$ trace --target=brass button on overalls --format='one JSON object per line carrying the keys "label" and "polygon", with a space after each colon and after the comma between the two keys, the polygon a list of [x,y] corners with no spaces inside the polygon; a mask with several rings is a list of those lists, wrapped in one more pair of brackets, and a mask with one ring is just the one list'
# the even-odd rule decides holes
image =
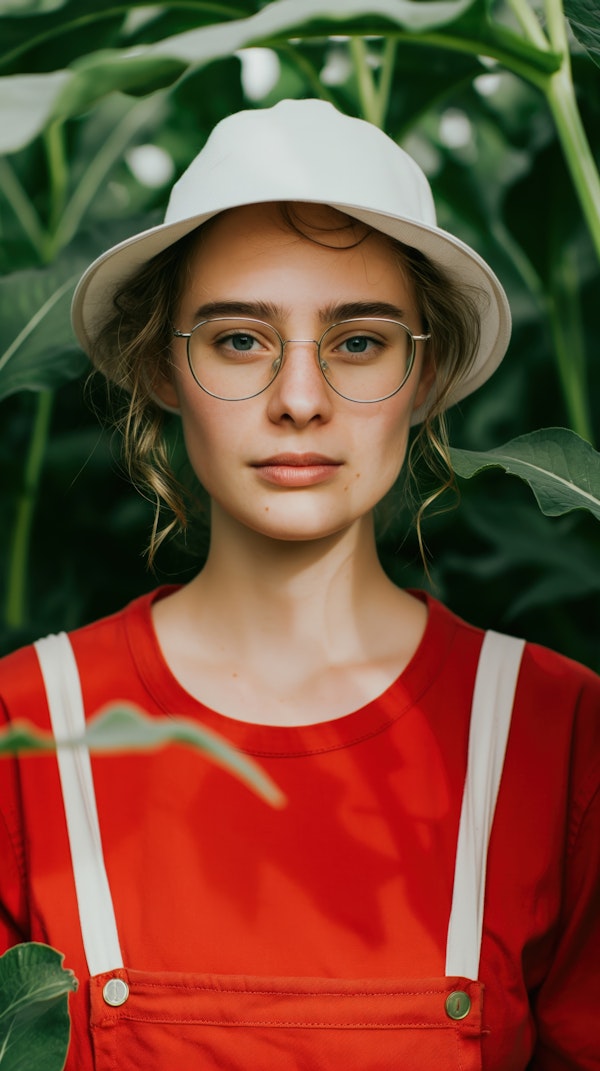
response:
{"label": "brass button on overalls", "polygon": [[458,990],[448,995],[445,1002],[445,1009],[448,1016],[454,1020],[462,1020],[468,1015],[471,1008],[471,1000],[469,996],[466,992]]}

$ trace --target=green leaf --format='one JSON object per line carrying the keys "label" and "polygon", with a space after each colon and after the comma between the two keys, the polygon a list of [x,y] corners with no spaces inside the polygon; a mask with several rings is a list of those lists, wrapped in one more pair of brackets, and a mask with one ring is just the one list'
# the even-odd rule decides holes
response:
{"label": "green leaf", "polygon": [[527,583],[515,583],[515,594],[505,612],[506,620],[513,620],[524,612],[589,597],[600,590],[597,546],[589,546],[580,533],[581,514],[551,520],[538,511],[530,500],[522,501],[512,498],[508,507],[505,500],[485,498],[462,503],[461,514],[483,543],[485,550],[477,554],[471,547],[467,552],[451,550],[445,561],[445,568],[457,571],[477,582],[490,584],[494,578],[505,574],[508,565],[513,576],[527,577]]}
{"label": "green leaf", "polygon": [[[67,741],[66,746],[75,747],[82,744],[97,752],[128,751],[154,749],[167,744],[184,744],[198,749],[213,761],[239,778],[270,804],[277,807],[283,806],[285,801],[283,795],[274,783],[255,762],[235,749],[221,736],[189,719],[174,717],[152,717],[131,704],[113,704],[88,720],[84,737]],[[54,748],[56,744],[51,733],[42,731],[25,721],[17,721],[0,732],[0,756],[20,752],[45,752]]]}
{"label": "green leaf", "polygon": [[63,968],[63,955],[46,945],[34,943],[16,945],[0,957],[0,1068],[5,1071],[29,1071],[33,1068],[42,1068],[46,1071],[61,1071],[66,1057],[70,1032],[68,1009],[68,993],[77,990],[77,982],[72,972]]}
{"label": "green leaf", "polygon": [[[53,388],[80,375],[89,364],[74,340],[69,321],[69,308],[73,290],[80,273],[77,269],[78,259],[72,254],[46,269],[21,271],[0,279],[0,400],[22,389],[37,391]],[[82,271],[87,262],[81,258],[80,265]]]}
{"label": "green leaf", "polygon": [[63,119],[80,114],[113,91],[118,91],[138,95],[148,94],[174,82],[187,69],[187,64],[176,58],[158,56],[130,54],[120,50],[104,50],[82,58],[73,64],[72,75],[55,98],[52,113],[53,119]]}
{"label": "green leaf", "polygon": [[453,22],[473,4],[476,0],[431,0],[425,4],[417,0],[373,0],[368,4],[361,0],[305,0],[300,4],[295,0],[274,0],[255,15],[171,36],[151,47],[152,53],[177,57],[194,65],[227,55],[238,49],[266,40],[319,35],[325,37],[353,32],[385,33],[399,28],[418,33],[440,28]]}
{"label": "green leaf", "polygon": [[2,0],[2,16],[32,16],[56,11],[65,6],[66,0]]}
{"label": "green leaf", "polygon": [[0,155],[16,152],[31,142],[45,127],[50,120],[55,101],[73,76],[67,71],[56,71],[46,74],[13,75],[0,78],[0,112],[2,119],[0,126]]}
{"label": "green leaf", "polygon": [[417,33],[439,28],[454,20],[472,5],[475,0],[435,0],[426,4],[409,0],[374,0],[366,10],[364,0],[329,0],[325,8],[321,0],[305,0],[300,8],[296,0],[276,0],[252,16],[200,27],[173,35],[153,45],[137,47],[135,51],[107,50],[84,57],[72,64],[73,76],[55,100],[53,116],[60,118],[77,114],[111,91],[144,93],[172,83],[189,67],[198,67],[214,60],[228,57],[236,51],[263,39],[287,39],[291,36],[301,36],[310,30],[326,37],[350,29],[383,33],[399,27]]}
{"label": "green leaf", "polygon": [[0,79],[0,107],[5,117],[0,142],[0,151],[7,153],[22,148],[40,132],[51,118],[63,119],[80,113],[111,92],[147,93],[174,82],[190,66],[198,66],[216,59],[229,56],[235,51],[263,38],[286,38],[305,33],[309,27],[325,36],[347,31],[350,23],[357,31],[385,32],[397,27],[417,33],[438,29],[453,21],[471,6],[475,0],[434,0],[426,4],[410,0],[375,0],[365,9],[364,0],[330,0],[325,9],[321,0],[306,0],[300,8],[296,0],[276,0],[254,15],[176,34],[153,45],[137,48],[133,51],[110,49],[90,53],[75,61],[69,71],[57,71],[44,75],[10,76]]}
{"label": "green leaf", "polygon": [[507,472],[518,476],[529,484],[543,513],[552,517],[576,509],[587,509],[600,520],[600,455],[591,445],[571,431],[563,428],[549,428],[521,436],[493,450],[480,452],[451,448],[451,456],[453,467],[459,476],[469,478],[486,468],[499,466]]}
{"label": "green leaf", "polygon": [[[4,152],[11,152],[24,146],[52,119],[77,115],[111,92],[144,94],[173,83],[190,67],[197,68],[249,46],[285,42],[292,38],[326,38],[340,34],[401,35],[406,40],[433,44],[437,47],[477,54],[481,52],[497,55],[515,70],[550,71],[556,69],[558,58],[548,51],[541,51],[489,19],[486,6],[478,0],[374,0],[367,6],[363,0],[329,0],[325,6],[321,0],[275,0],[251,16],[194,28],[149,45],[141,45],[132,50],[107,49],[86,54],[72,63],[70,70],[25,77],[38,79],[35,114],[21,131],[18,120],[9,117],[4,134]],[[0,79],[0,105],[4,95],[8,109],[10,105],[10,78]]]}
{"label": "green leaf", "polygon": [[594,63],[600,66],[600,20],[597,0],[564,0],[564,10],[574,35],[587,51]]}
{"label": "green leaf", "polygon": [[216,59],[249,45],[272,44],[292,38],[324,38],[341,35],[411,35],[412,39],[454,50],[501,56],[510,68],[519,71],[526,65],[539,72],[553,72],[560,66],[560,57],[548,50],[538,49],[523,38],[490,19],[486,0],[382,0],[329,0],[326,4],[321,0],[274,0],[253,16],[172,36],[154,46],[152,52],[184,59],[194,65]]}

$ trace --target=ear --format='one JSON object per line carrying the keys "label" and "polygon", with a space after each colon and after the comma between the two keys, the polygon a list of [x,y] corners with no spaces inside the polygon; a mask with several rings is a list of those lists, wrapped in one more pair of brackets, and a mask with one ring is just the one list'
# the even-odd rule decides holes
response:
{"label": "ear", "polygon": [[180,411],[178,395],[171,375],[164,372],[159,372],[152,387],[151,394],[154,401],[162,408],[170,412],[179,413]]}
{"label": "ear", "polygon": [[433,355],[430,353],[424,356],[420,371],[419,382],[416,392],[413,404],[415,409],[417,409],[424,404],[430,392],[435,380],[435,361]]}

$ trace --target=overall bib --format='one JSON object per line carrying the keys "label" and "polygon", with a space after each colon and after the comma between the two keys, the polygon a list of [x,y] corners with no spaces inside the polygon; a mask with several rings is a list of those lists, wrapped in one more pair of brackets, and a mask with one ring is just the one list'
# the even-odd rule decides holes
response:
{"label": "overall bib", "polygon": [[[96,1071],[353,1071],[389,1071],[392,1067],[418,1071],[481,1071],[483,988],[478,979],[483,919],[487,852],[524,642],[488,631],[482,646],[473,696],[466,777],[459,828],[444,977],[427,978],[339,979],[324,977],[278,977],[142,971],[123,961],[103,853],[88,749],[58,747],[57,753],[69,836],[82,935],[90,975],[91,1023]],[[63,634],[38,641],[36,648],[45,683],[56,742],[81,736],[85,721],[78,670],[69,639]]]}

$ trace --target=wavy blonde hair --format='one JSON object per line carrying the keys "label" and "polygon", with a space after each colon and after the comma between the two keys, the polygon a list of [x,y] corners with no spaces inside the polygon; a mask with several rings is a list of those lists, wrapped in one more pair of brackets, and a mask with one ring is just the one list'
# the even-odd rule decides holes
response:
{"label": "wavy blonde hair", "polygon": [[[104,375],[112,393],[116,387],[117,405],[113,407],[115,427],[122,433],[124,462],[129,476],[140,492],[155,504],[154,521],[147,551],[149,566],[153,564],[159,546],[174,530],[186,531],[193,508],[193,495],[174,474],[165,434],[166,414],[157,402],[154,391],[159,380],[170,376],[171,343],[178,305],[193,249],[212,220],[152,258],[114,297],[114,313],[100,331],[90,353],[96,369]],[[417,467],[424,461],[439,485],[420,502],[416,514],[416,526],[422,556],[425,563],[421,526],[424,511],[447,489],[454,486],[444,411],[456,386],[470,368],[477,352],[480,334],[480,295],[449,276],[423,253],[392,238],[387,238],[398,259],[399,269],[412,286],[423,331],[432,334],[426,350],[426,359],[434,364],[435,396],[412,442],[407,459],[407,470],[411,484],[415,484]],[[294,205],[281,204],[282,222],[305,237],[328,245],[308,231]],[[342,228],[353,237],[348,246],[359,245],[371,233],[381,234],[347,216]],[[170,518],[161,526],[162,509],[166,508]]]}

